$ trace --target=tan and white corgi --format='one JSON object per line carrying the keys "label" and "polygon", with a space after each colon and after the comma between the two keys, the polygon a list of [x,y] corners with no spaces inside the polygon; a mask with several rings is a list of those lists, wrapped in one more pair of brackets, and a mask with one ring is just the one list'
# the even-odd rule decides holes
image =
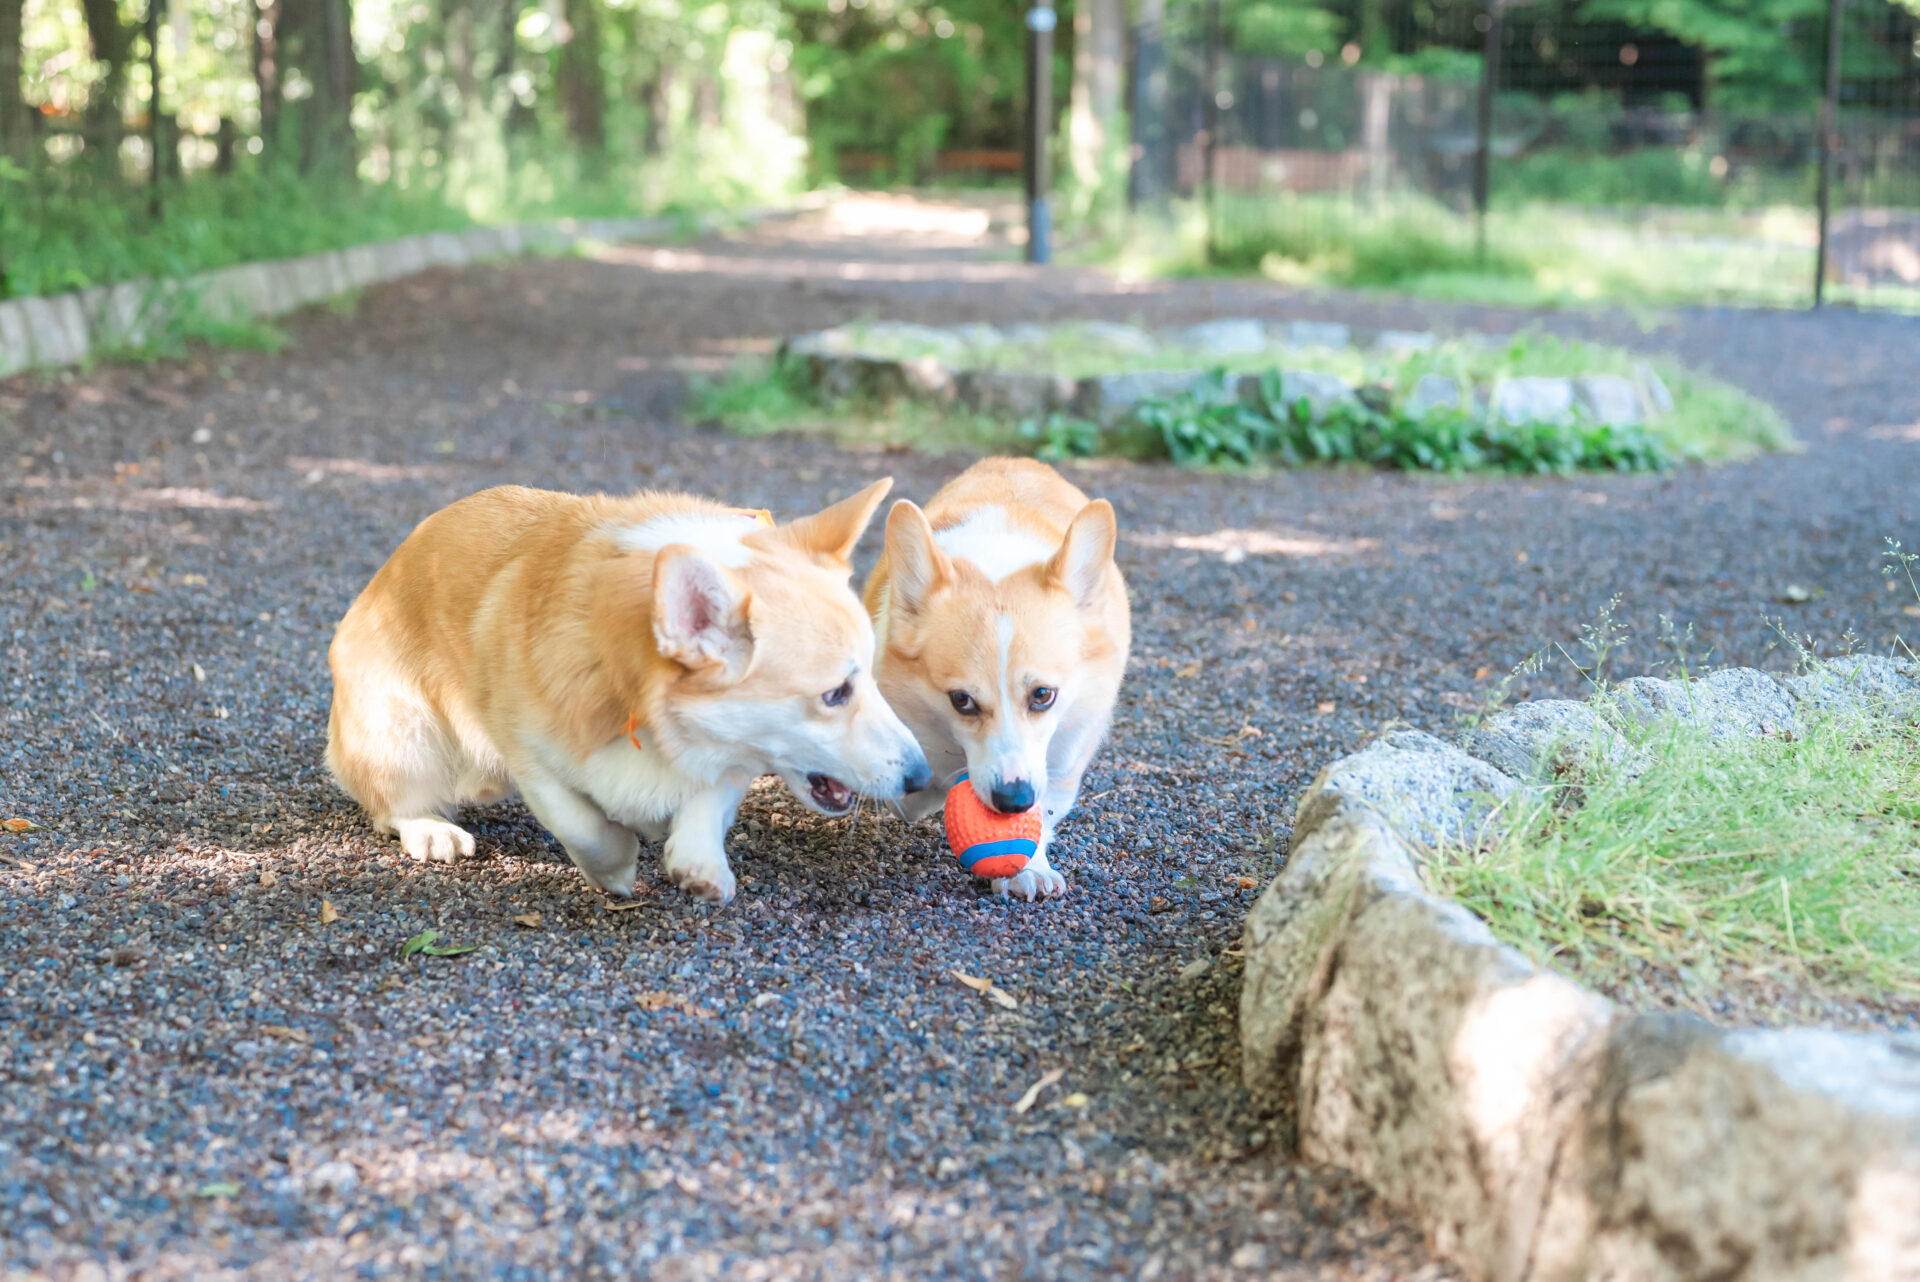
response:
{"label": "tan and white corgi", "polygon": [[471,836],[451,820],[461,802],[490,803],[516,790],[593,885],[629,896],[637,873],[637,832],[663,842],[666,875],[688,892],[722,903],[736,892],[723,841],[753,779],[776,772],[809,807],[829,816],[848,812],[859,793],[891,800],[928,786],[926,758],[874,685],[874,629],[850,586],[850,554],[892,481],[886,479],[821,512],[775,528],[769,517],[674,493],[584,497],[513,487],[491,489],[457,502],[423,521],[375,576],[341,622],[328,655],[335,685],[326,762],[337,780],[416,859],[449,861],[474,849]]}
{"label": "tan and white corgi", "polygon": [[945,786],[965,770],[979,799],[1002,814],[1042,807],[1042,840],[1034,860],[1016,877],[995,881],[994,890],[1028,899],[1065,892],[1065,879],[1048,864],[1047,848],[1056,827],[1074,805],[1084,772],[1106,734],[1130,648],[1130,613],[1124,581],[1113,560],[1118,530],[1111,504],[1089,498],[1047,465],[1023,459],[985,459],[943,487],[924,511],[907,500],[895,502],[887,522],[885,553],[867,583],[865,597],[880,642],[876,668],[880,689],[923,747],[939,785],[902,804],[910,822],[942,808]]}

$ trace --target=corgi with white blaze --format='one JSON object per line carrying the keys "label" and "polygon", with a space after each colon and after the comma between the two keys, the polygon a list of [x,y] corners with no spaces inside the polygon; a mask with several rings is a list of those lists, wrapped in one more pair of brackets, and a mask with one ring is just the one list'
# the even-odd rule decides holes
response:
{"label": "corgi with white blaze", "polygon": [[448,861],[473,852],[473,838],[453,821],[459,804],[494,802],[516,791],[591,883],[615,895],[633,893],[640,835],[662,842],[665,874],[685,891],[722,904],[736,893],[724,843],[739,804],[755,777],[778,773],[804,804],[825,815],[847,814],[859,794],[894,800],[929,786],[926,757],[875,686],[873,626],[850,587],[850,554],[892,482],[885,479],[820,512],[776,528],[769,516],[674,493],[584,497],[508,486],[477,493],[425,519],[349,608],[328,651],[334,686],[326,759],[333,776],[414,859]]}
{"label": "corgi with white blaze", "polygon": [[1051,468],[1033,460],[993,458],[980,461],[941,489],[924,510],[902,499],[889,512],[884,555],[868,580],[865,597],[878,637],[877,677],[881,691],[924,748],[938,786],[903,801],[903,813],[912,822],[942,809],[945,787],[964,769],[977,796],[993,811],[1018,814],[1040,806],[1043,834],[1036,855],[1019,875],[993,881],[994,891],[1027,899],[1063,893],[1067,884],[1046,858],[1053,832],[1074,806],[1085,770],[1105,737],[1130,649],[1130,613],[1124,581],[1114,561],[1118,525],[1110,503],[1090,499]]}

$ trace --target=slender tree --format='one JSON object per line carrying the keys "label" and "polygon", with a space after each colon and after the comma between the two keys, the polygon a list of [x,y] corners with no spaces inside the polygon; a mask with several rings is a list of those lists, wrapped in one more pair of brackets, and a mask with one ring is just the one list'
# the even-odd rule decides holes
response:
{"label": "slender tree", "polygon": [[602,41],[597,0],[564,0],[564,17],[569,31],[559,53],[557,90],[573,142],[592,155],[605,151],[605,76],[601,61]]}
{"label": "slender tree", "polygon": [[94,58],[105,65],[105,74],[89,95],[84,120],[89,150],[97,150],[109,167],[116,163],[124,130],[122,111],[128,63],[132,52],[135,26],[121,19],[116,0],[82,0],[82,10]]}
{"label": "slender tree", "polygon": [[24,97],[22,51],[24,0],[0,0],[0,156],[18,163],[23,162],[27,154],[31,123]]}
{"label": "slender tree", "polygon": [[1074,39],[1073,72],[1069,110],[1069,156],[1074,175],[1085,190],[1098,185],[1118,123],[1124,74],[1125,0],[1076,0],[1073,24]]}
{"label": "slender tree", "polygon": [[278,0],[279,17],[275,29],[283,87],[292,89],[297,71],[300,96],[282,109],[297,115],[301,167],[308,172],[326,170],[338,177],[352,177],[357,149],[351,119],[352,100],[359,81],[358,60],[352,45],[350,0]]}

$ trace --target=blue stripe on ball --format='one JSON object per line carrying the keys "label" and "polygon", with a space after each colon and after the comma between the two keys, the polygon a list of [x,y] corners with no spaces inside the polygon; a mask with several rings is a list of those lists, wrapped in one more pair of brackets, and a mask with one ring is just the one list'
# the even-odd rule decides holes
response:
{"label": "blue stripe on ball", "polygon": [[959,856],[964,869],[971,872],[977,864],[983,860],[997,856],[1016,855],[1031,859],[1037,851],[1037,842],[1026,838],[1009,838],[995,841],[978,843],[970,847]]}

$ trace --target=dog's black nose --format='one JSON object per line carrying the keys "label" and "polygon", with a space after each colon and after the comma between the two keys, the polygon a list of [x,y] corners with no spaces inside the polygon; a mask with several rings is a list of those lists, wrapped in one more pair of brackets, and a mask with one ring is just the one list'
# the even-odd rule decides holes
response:
{"label": "dog's black nose", "polygon": [[930,786],[932,779],[930,768],[923,755],[916,753],[914,757],[907,765],[902,778],[902,793],[911,794],[924,790]]}
{"label": "dog's black nose", "polygon": [[991,790],[991,802],[994,810],[1004,814],[1022,813],[1032,808],[1036,799],[1030,781],[1019,780],[1011,783],[995,783]]}

